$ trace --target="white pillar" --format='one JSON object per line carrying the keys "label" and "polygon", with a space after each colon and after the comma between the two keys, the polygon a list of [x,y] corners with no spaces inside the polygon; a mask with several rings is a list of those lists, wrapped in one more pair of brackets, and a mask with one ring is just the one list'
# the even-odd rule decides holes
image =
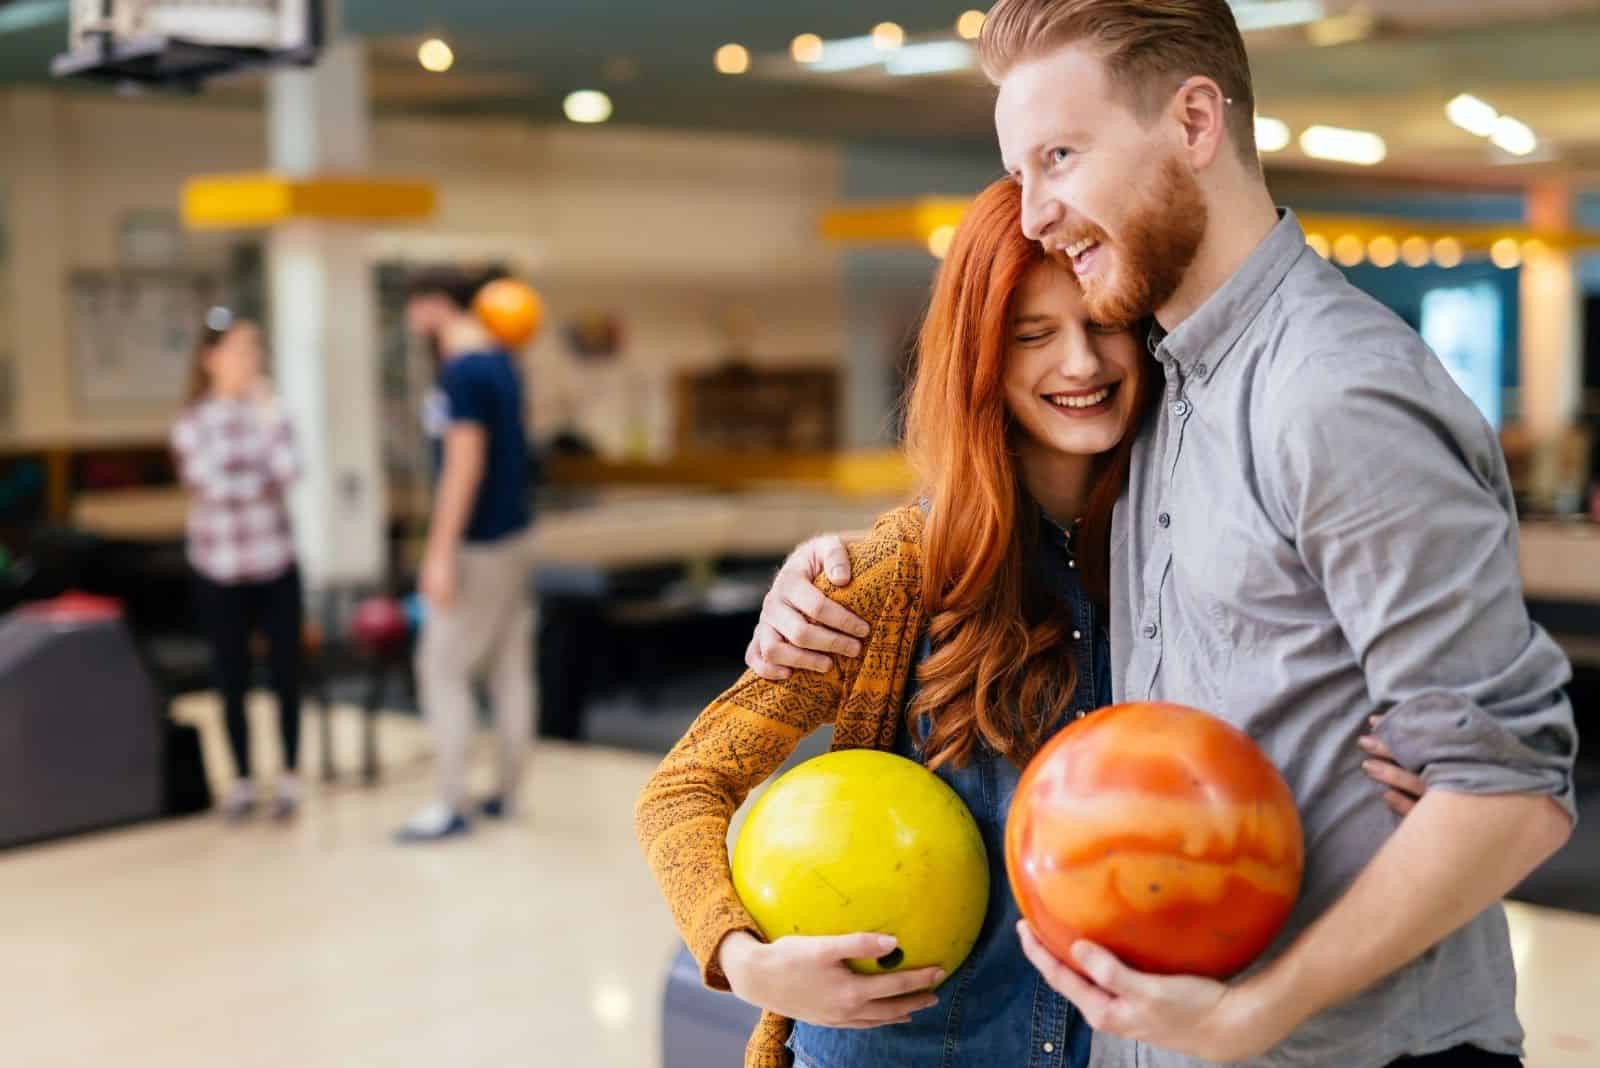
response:
{"label": "white pillar", "polygon": [[[1580,413],[1582,397],[1582,288],[1574,253],[1553,249],[1526,255],[1520,277],[1520,337],[1522,420],[1531,433],[1536,453],[1531,485],[1535,498],[1549,505],[1575,506],[1583,458],[1570,431]],[[1534,229],[1563,230],[1572,227],[1575,204],[1572,189],[1562,181],[1534,185],[1527,194],[1526,222]]]}
{"label": "white pillar", "polygon": [[[335,585],[376,583],[385,573],[387,507],[381,449],[377,312],[365,229],[349,224],[294,222],[274,228],[268,244],[271,333],[276,377],[285,403],[293,414],[307,470],[294,495],[297,543],[307,586],[316,591]],[[269,136],[272,167],[290,178],[324,174],[364,174],[369,170],[370,142],[364,53],[358,41],[340,38],[330,23],[330,44],[316,69],[275,71],[269,82]]]}
{"label": "white pillar", "polygon": [[[1574,254],[1551,250],[1527,256],[1522,267],[1520,301],[1521,384],[1523,419],[1538,439],[1548,439],[1561,433],[1577,416],[1581,401],[1581,310],[1582,292]],[[1573,192],[1564,183],[1537,185],[1527,193],[1527,223],[1534,229],[1567,229],[1573,224]]]}

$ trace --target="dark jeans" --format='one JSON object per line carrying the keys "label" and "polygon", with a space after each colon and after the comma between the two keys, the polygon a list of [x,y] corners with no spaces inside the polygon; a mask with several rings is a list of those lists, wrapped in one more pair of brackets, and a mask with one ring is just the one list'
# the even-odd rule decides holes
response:
{"label": "dark jeans", "polygon": [[1393,1063],[1389,1068],[1520,1068],[1522,1062],[1517,1058],[1507,1055],[1490,1053],[1474,1046],[1460,1046],[1453,1049],[1425,1056],[1405,1058]]}
{"label": "dark jeans", "polygon": [[303,601],[299,571],[294,568],[270,582],[221,585],[197,574],[194,579],[197,613],[211,643],[213,675],[225,702],[227,732],[237,773],[244,778],[251,775],[249,731],[245,710],[251,675],[251,636],[261,632],[267,641],[269,679],[276,694],[285,766],[291,772],[297,768],[300,718]]}

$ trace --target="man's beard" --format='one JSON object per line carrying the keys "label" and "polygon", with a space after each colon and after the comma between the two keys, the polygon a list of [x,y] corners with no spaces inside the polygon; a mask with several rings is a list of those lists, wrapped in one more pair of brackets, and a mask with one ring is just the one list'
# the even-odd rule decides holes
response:
{"label": "man's beard", "polygon": [[1085,309],[1094,321],[1109,328],[1127,328],[1152,315],[1174,296],[1198,253],[1208,222],[1207,208],[1195,177],[1174,158],[1169,158],[1162,164],[1153,187],[1129,214],[1122,228],[1122,238],[1113,244],[1102,230],[1094,234],[1108,252],[1116,250],[1111,276],[1092,276],[1083,283]]}

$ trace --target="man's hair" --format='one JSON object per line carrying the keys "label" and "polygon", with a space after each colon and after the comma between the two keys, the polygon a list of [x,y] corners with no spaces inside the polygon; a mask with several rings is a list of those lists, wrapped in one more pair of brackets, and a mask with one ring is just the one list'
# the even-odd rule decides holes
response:
{"label": "man's hair", "polygon": [[427,297],[441,297],[448,300],[459,310],[464,312],[469,309],[484,280],[459,268],[451,267],[432,267],[418,270],[406,281],[406,301]]}
{"label": "man's hair", "polygon": [[1258,161],[1254,135],[1254,97],[1246,48],[1230,5],[1224,0],[998,0],[989,11],[981,36],[980,59],[988,78],[997,83],[1015,66],[1077,41],[1091,44],[1105,60],[1113,86],[1128,95],[1136,115],[1152,119],[1187,77],[1204,76],[1214,79],[1228,100],[1226,125],[1240,158],[1250,164]]}

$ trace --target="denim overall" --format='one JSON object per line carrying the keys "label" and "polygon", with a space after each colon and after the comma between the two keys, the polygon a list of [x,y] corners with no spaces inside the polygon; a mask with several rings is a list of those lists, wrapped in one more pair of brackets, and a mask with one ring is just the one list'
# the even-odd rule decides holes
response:
{"label": "denim overall", "polygon": [[[980,936],[970,956],[938,990],[939,1004],[914,1015],[910,1022],[865,1030],[831,1029],[796,1023],[789,1045],[800,1068],[1086,1068],[1092,1031],[1072,1005],[1053,991],[1024,957],[1015,928],[1021,917],[1007,882],[1004,863],[1004,824],[1021,774],[1013,764],[981,749],[963,769],[943,768],[936,773],[957,792],[975,817],[986,845],[991,877],[989,905]],[[1069,606],[1076,636],[1072,647],[1080,675],[1065,722],[1111,702],[1111,665],[1105,621],[1080,588],[1069,535],[1047,520],[1042,520],[1035,574]],[[895,751],[921,763],[915,739],[902,718]],[[919,661],[931,652],[926,634],[919,647]],[[914,673],[906,701],[914,695]]]}

